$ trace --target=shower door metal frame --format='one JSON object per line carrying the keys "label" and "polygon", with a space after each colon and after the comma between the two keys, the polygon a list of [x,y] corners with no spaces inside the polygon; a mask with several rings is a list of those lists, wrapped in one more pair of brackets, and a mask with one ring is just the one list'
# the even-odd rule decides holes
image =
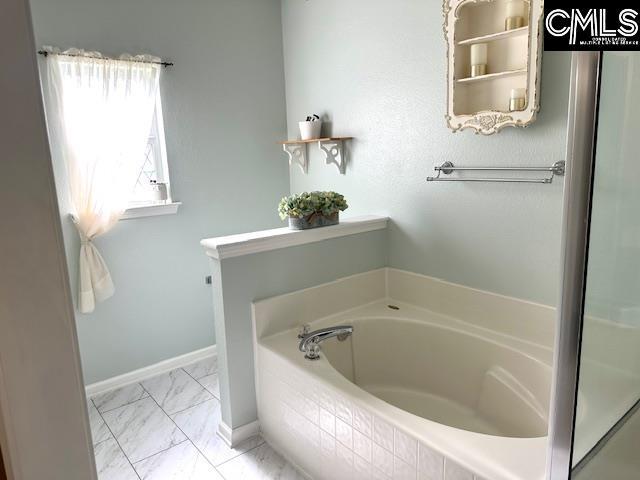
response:
{"label": "shower door metal frame", "polygon": [[602,53],[596,52],[573,52],[571,66],[571,82],[569,100],[566,170],[564,192],[560,296],[557,319],[554,360],[554,369],[550,416],[549,445],[547,459],[547,480],[566,480],[570,478],[572,464],[575,420],[579,374],[579,367],[583,321],[593,182]]}

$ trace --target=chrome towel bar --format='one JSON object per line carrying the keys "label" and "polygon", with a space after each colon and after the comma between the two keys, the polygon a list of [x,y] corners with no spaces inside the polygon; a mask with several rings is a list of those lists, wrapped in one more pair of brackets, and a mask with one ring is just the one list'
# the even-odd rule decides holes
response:
{"label": "chrome towel bar", "polygon": [[[502,182],[525,183],[536,183],[551,184],[555,176],[564,176],[565,172],[565,161],[559,161],[548,167],[457,167],[451,162],[447,161],[441,165],[433,168],[439,174],[435,177],[427,177],[427,182],[438,181],[482,182]],[[523,172],[549,172],[550,176],[543,178],[515,178],[492,177],[483,178],[469,177],[470,178],[458,177],[450,178],[442,177],[441,174],[448,175],[456,171],[498,171],[502,172],[506,171]]]}

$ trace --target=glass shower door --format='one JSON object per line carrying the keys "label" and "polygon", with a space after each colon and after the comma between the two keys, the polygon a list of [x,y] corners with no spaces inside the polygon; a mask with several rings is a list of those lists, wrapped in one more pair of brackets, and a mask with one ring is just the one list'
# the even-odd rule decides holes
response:
{"label": "glass shower door", "polygon": [[593,186],[581,344],[579,352],[578,382],[572,462],[572,478],[578,480],[623,480],[640,479],[640,412],[636,412],[640,394],[640,52],[605,52],[602,57]]}

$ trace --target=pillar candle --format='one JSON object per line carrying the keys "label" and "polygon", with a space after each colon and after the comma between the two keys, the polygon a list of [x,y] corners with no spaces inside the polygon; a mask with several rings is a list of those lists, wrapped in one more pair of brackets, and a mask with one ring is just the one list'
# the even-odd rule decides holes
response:
{"label": "pillar candle", "polygon": [[487,44],[481,43],[471,45],[471,65],[480,65],[487,64]]}
{"label": "pillar candle", "polygon": [[511,89],[511,99],[518,99],[522,98],[522,99],[526,98],[526,89],[524,88],[517,88],[515,89]]}
{"label": "pillar candle", "polygon": [[525,4],[523,0],[510,0],[507,4],[507,13],[506,17],[525,17]]}

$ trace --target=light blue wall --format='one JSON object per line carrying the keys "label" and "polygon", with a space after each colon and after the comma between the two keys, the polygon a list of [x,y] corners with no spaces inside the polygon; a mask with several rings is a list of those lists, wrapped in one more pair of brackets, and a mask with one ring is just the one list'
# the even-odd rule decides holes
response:
{"label": "light blue wall", "polygon": [[[216,343],[210,289],[203,282],[210,269],[198,241],[203,238],[279,226],[275,206],[289,188],[286,158],[275,143],[285,135],[285,108],[280,7],[279,0],[31,0],[37,44],[100,50],[106,54],[149,52],[175,62],[175,66],[163,72],[162,89],[169,164],[173,196],[184,204],[177,215],[123,221],[96,242],[110,268],[116,287],[116,296],[101,304],[91,315],[76,315],[85,381],[91,383]],[[76,286],[78,238],[66,215],[70,209],[63,195],[65,180],[60,157],[55,157],[55,163],[72,285]]]}
{"label": "light blue wall", "polygon": [[442,2],[438,0],[282,0],[288,130],[290,137],[297,135],[297,121],[311,113],[328,115],[332,124],[325,134],[354,136],[347,173],[342,177],[334,166],[326,166],[318,149],[310,146],[311,163],[308,176],[295,169],[291,170],[291,190],[333,189],[345,194],[351,206],[350,214],[377,213],[390,215],[390,265],[474,287],[547,304],[555,304],[559,264],[562,181],[550,185],[442,183],[425,183],[434,166],[448,160],[460,165],[549,165],[564,158],[570,58],[568,53],[544,52],[541,101],[543,105],[537,122],[528,129],[509,129],[488,138],[468,131],[454,134],[446,128],[446,52],[442,29]]}
{"label": "light blue wall", "polygon": [[218,342],[222,418],[229,427],[235,428],[248,424],[257,418],[254,376],[251,302],[257,300],[306,288],[347,276],[387,266],[387,229],[283,249],[219,260],[211,260],[214,283],[220,286],[214,292],[214,301]]}

